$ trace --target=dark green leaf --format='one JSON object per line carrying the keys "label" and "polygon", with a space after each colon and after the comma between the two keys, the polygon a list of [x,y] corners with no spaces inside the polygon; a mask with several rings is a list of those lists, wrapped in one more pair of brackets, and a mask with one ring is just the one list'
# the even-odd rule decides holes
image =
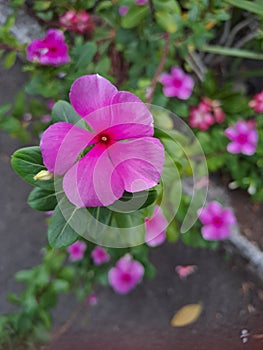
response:
{"label": "dark green leaf", "polygon": [[54,106],[52,110],[52,119],[54,123],[59,122],[67,122],[72,124],[76,124],[79,126],[84,126],[85,124],[84,120],[82,119],[68,102],[61,100],[54,105]]}
{"label": "dark green leaf", "polygon": [[28,147],[17,150],[12,156],[11,160],[11,164],[16,173],[21,176],[24,180],[33,185],[39,187],[44,188],[48,190],[54,190],[53,180],[45,181],[35,181],[34,176],[42,170],[46,170],[43,164],[43,161],[39,146],[31,146],[33,147]]}
{"label": "dark green leaf", "polygon": [[15,63],[16,59],[16,52],[14,51],[12,51],[6,55],[4,59],[4,66],[6,69],[10,69]]}
{"label": "dark green leaf", "polygon": [[157,191],[154,189],[152,189],[148,191],[142,191],[134,193],[126,192],[123,195],[120,199],[120,200],[114,203],[113,206],[115,209],[119,209],[123,212],[133,212],[133,211],[148,207],[149,206],[156,200],[157,196]]}
{"label": "dark green leaf", "polygon": [[65,218],[61,211],[60,206],[58,204],[51,218],[48,230],[48,237],[49,243],[53,248],[58,249],[69,246],[71,244],[76,241],[79,236],[78,235],[73,229],[70,225],[70,221],[73,219],[76,214],[78,210],[77,206],[74,208],[68,221],[67,222]]}
{"label": "dark green leaf", "polygon": [[33,209],[41,211],[49,211],[54,210],[57,204],[57,201],[55,192],[54,192],[44,189],[37,187],[33,189],[28,198],[28,203]]}
{"label": "dark green leaf", "polygon": [[123,28],[128,29],[133,28],[140,24],[146,16],[149,11],[149,8],[145,6],[138,6],[135,5],[131,6],[128,12],[125,16],[123,16],[121,20],[121,24]]}
{"label": "dark green leaf", "polygon": [[156,20],[158,24],[161,28],[167,32],[171,33],[175,33],[177,29],[177,27],[174,15],[171,14],[171,13],[164,11],[157,11],[155,14]]}

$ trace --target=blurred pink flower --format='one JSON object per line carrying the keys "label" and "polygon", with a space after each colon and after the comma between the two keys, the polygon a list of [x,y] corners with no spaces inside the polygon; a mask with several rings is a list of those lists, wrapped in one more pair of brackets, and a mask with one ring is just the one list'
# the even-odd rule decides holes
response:
{"label": "blurred pink flower", "polygon": [[66,29],[82,34],[94,28],[94,24],[91,20],[90,15],[84,10],[74,11],[76,10],[69,10],[62,16],[59,18],[60,25]]}
{"label": "blurred pink flower", "polygon": [[257,112],[259,113],[263,113],[263,89],[260,93],[256,94],[250,102],[249,101],[249,106]]}
{"label": "blurred pink flower", "polygon": [[100,246],[96,246],[91,253],[91,256],[95,265],[100,265],[109,261],[110,259],[110,255],[106,252],[104,248]]}
{"label": "blurred pink flower", "polygon": [[175,268],[175,270],[177,273],[180,279],[185,279],[190,275],[194,273],[197,269],[197,266],[195,265],[184,265],[186,266],[181,265],[177,265]]}
{"label": "blurred pink flower", "polygon": [[69,254],[69,260],[73,262],[73,261],[77,261],[82,259],[84,256],[85,251],[87,247],[85,243],[86,242],[81,241],[77,241],[71,245],[67,247],[67,251]]}
{"label": "blurred pink flower", "polygon": [[49,114],[45,114],[47,115],[43,115],[41,118],[41,122],[43,123],[47,123],[51,122],[51,115]]}
{"label": "blurred pink flower", "polygon": [[55,101],[53,99],[49,99],[49,101],[48,99],[46,104],[48,109],[51,110],[52,110],[55,104]]}
{"label": "blurred pink flower", "polygon": [[190,108],[190,116],[189,123],[191,127],[195,127],[203,131],[207,130],[210,126],[214,124],[214,118],[212,114],[211,113],[211,109],[209,105],[205,102],[201,101],[198,106]]}
{"label": "blurred pink flower", "polygon": [[185,100],[189,98],[192,93],[192,92],[194,85],[194,81],[191,76],[185,73],[181,68],[177,67],[173,67],[171,70],[171,74],[165,73],[162,74],[160,78],[160,82],[164,85],[163,92],[165,96],[170,97],[177,97],[177,98]]}
{"label": "blurred pink flower", "polygon": [[131,291],[137,284],[141,282],[144,274],[144,269],[143,265],[139,262],[133,259],[130,254],[127,254],[121,258],[117,261],[116,266],[112,268],[109,272],[108,279],[109,277],[109,283],[114,290],[116,292],[120,294],[125,294]]}
{"label": "blurred pink flower", "polygon": [[88,295],[86,299],[86,302],[89,304],[87,305],[93,306],[98,304],[98,298],[96,294],[95,293],[91,293],[93,294]]}
{"label": "blurred pink flower", "polygon": [[254,122],[248,121],[240,120],[232,127],[230,127],[225,130],[225,134],[231,141],[227,147],[228,152],[235,154],[240,153],[247,155],[253,155],[255,152],[257,147],[258,135],[257,131],[256,131]]}
{"label": "blurred pink flower", "polygon": [[[161,176],[164,160],[164,148],[160,141],[154,137],[153,118],[147,106],[137,97],[131,93],[117,90],[108,80],[98,75],[89,75],[78,78],[72,85],[70,93],[71,103],[76,111],[91,128],[92,132],[66,122],[59,122],[52,125],[43,133],[40,144],[43,160],[48,171],[58,175],[65,175],[63,181],[63,188],[69,200],[78,207],[87,207],[106,206],[111,204],[122,196],[124,192],[136,192],[145,190],[156,186]],[[88,146],[94,146],[79,160],[79,156]]]}
{"label": "blurred pink flower", "polygon": [[190,116],[189,123],[191,127],[195,127],[203,131],[207,130],[209,127],[215,123],[222,123],[225,119],[225,115],[221,107],[221,105],[220,101],[216,100],[211,100],[211,99],[207,97],[203,97],[201,101],[197,106],[193,107],[191,107],[190,112]]}
{"label": "blurred pink flower", "polygon": [[203,97],[202,100],[209,108],[210,106],[210,110],[213,116],[214,116],[215,122],[220,123],[222,123],[225,119],[225,114],[222,109],[221,106],[221,102],[217,100],[211,100],[211,99],[207,97]]}
{"label": "blurred pink flower", "polygon": [[40,40],[39,39],[35,40],[30,44],[28,45],[27,50],[27,59],[32,62],[37,62],[43,65],[50,65],[57,66],[65,64],[69,62],[70,58],[68,54],[68,48],[65,42],[64,35],[60,30],[54,29],[49,29],[44,39]]}
{"label": "blurred pink flower", "polygon": [[120,6],[119,8],[119,12],[120,16],[125,16],[127,13],[129,9],[129,6]]}
{"label": "blurred pink flower", "polygon": [[136,5],[144,5],[148,3],[148,0],[137,0],[133,3]]}
{"label": "blurred pink flower", "polygon": [[198,209],[198,215],[200,220],[204,225],[201,230],[202,236],[203,234],[204,239],[209,240],[222,240],[230,236],[231,232],[230,227],[236,223],[236,219],[231,209],[225,208],[219,203],[215,201],[211,201],[205,208]]}
{"label": "blurred pink flower", "polygon": [[145,218],[145,229],[146,227],[145,241],[147,245],[153,247],[161,245],[165,240],[166,238],[165,231],[168,225],[168,223],[162,212],[162,209],[158,206],[156,205],[154,212],[151,218]]}

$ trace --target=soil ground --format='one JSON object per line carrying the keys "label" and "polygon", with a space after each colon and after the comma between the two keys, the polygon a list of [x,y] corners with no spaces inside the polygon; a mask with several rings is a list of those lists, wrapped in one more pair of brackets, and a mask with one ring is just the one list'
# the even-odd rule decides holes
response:
{"label": "soil ground", "polygon": [[[222,248],[216,252],[202,249],[194,249],[177,244],[166,244],[151,251],[151,260],[157,269],[156,279],[146,281],[127,296],[119,296],[109,289],[97,289],[99,300],[98,305],[89,308],[83,307],[66,332],[55,340],[48,350],[114,350],[124,349],[179,350],[237,350],[242,349],[263,350],[263,286],[248,269],[246,261],[237,256],[229,256]],[[31,188],[14,173],[9,164],[9,158],[13,151],[21,146],[18,141],[1,132],[0,137],[0,233],[1,237],[0,254],[0,312],[4,313],[13,309],[6,300],[7,292],[20,292],[24,287],[14,282],[14,273],[19,270],[33,266],[41,261],[41,248],[46,242],[45,216],[29,208],[25,201]],[[10,72],[0,71],[0,104],[12,101],[16,91],[23,84],[24,78],[20,70],[20,66],[16,65]],[[172,328],[169,323],[174,313],[185,304],[203,302],[203,312],[195,324],[181,328]],[[256,210],[252,216],[249,203],[246,197],[236,198],[236,213],[245,225],[249,222],[254,225],[251,230],[258,230],[257,235],[261,238],[263,216]],[[58,306],[54,312],[55,326],[54,332],[57,333],[78,307],[73,296],[62,297]],[[184,281],[180,280],[174,269],[176,265],[189,265],[197,265],[198,270]],[[249,333],[247,344],[243,344],[240,335],[245,328]]]}

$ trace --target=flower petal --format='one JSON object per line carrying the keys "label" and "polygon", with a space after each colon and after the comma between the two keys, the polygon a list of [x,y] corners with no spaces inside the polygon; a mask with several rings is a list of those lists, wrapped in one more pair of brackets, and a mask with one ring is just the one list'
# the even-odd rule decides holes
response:
{"label": "flower petal", "polygon": [[104,130],[105,133],[110,135],[112,139],[117,140],[125,140],[133,138],[139,138],[147,136],[153,136],[154,132],[154,130],[152,126],[134,123],[129,123],[125,124],[119,124]]}
{"label": "flower petal", "polygon": [[241,151],[242,146],[237,142],[233,141],[234,142],[230,142],[227,146],[227,151],[234,154],[240,153]]}
{"label": "flower petal", "polygon": [[65,176],[63,182],[63,188],[69,200],[78,207],[87,207],[106,206],[111,204],[122,196],[124,189],[124,185],[122,179],[114,167],[108,155],[108,152],[103,145],[95,145],[91,150],[68,171]]}
{"label": "flower petal", "polygon": [[221,240],[225,239],[230,236],[231,232],[228,226],[224,226],[220,228],[217,228],[211,225],[207,225],[202,227],[201,232],[205,240]]}
{"label": "flower petal", "polygon": [[132,141],[115,143],[108,149],[110,157],[117,171],[123,180],[125,190],[129,192],[137,192],[154,187],[158,182],[161,175],[164,162],[164,150],[163,146],[158,139],[150,137],[143,137],[145,138],[136,139]]}
{"label": "flower petal", "polygon": [[133,123],[138,124],[143,126],[146,125],[153,127],[153,118],[148,108],[139,98],[132,94],[127,92],[119,92],[111,100],[110,105],[95,111],[87,116],[85,119],[95,132],[97,133],[110,127],[115,126]]}
{"label": "flower petal", "polygon": [[156,205],[153,216],[149,219],[145,219],[145,229],[146,227],[145,242],[146,242],[148,246],[154,247],[159,245],[163,243],[166,238],[165,231],[166,227],[167,229],[168,223],[162,212],[160,207]]}
{"label": "flower petal", "polygon": [[246,144],[245,142],[245,144],[241,146],[241,152],[246,155],[253,155],[255,153],[256,149],[256,144],[247,142]]}
{"label": "flower petal", "polygon": [[63,174],[73,165],[80,154],[94,137],[94,135],[88,131],[80,128],[71,124],[64,122],[59,122],[50,126],[43,134],[41,138],[40,147],[43,158],[44,165],[46,166],[49,171],[59,175]]}
{"label": "flower petal", "polygon": [[160,78],[160,80],[161,84],[166,85],[172,85],[173,83],[173,77],[168,73],[163,73]]}
{"label": "flower petal", "polygon": [[236,219],[234,213],[233,214],[232,210],[226,208],[226,209],[223,210],[222,214],[222,218],[225,224],[232,225],[236,223]]}
{"label": "flower petal", "polygon": [[230,140],[235,140],[238,135],[235,129],[230,127],[226,129],[224,133],[226,137],[227,136]]}
{"label": "flower petal", "polygon": [[166,86],[163,88],[163,92],[166,97],[173,97],[177,96],[178,90],[176,87],[172,86]]}
{"label": "flower petal", "polygon": [[117,93],[117,88],[113,85],[106,79],[97,74],[89,75],[83,76],[79,78],[72,84],[70,92],[70,100],[72,105],[77,112],[80,116],[85,117],[89,114],[96,110],[109,105],[113,96]]}

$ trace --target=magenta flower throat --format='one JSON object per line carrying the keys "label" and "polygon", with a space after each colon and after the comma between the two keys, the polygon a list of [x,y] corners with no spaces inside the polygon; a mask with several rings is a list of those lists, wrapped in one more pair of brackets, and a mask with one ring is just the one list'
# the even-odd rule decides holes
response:
{"label": "magenta flower throat", "polygon": [[40,144],[44,164],[48,170],[56,175],[64,175],[63,182],[63,189],[68,199],[75,205],[79,207],[86,207],[107,206],[122,197],[124,191],[133,192],[142,191],[156,186],[161,176],[164,160],[164,148],[160,141],[154,137],[153,118],[148,108],[138,97],[128,92],[120,91],[106,79],[98,75],[87,75],[76,80],[71,87],[70,96],[71,103],[75,110],[87,124],[87,129],[65,122],[59,122],[52,125],[43,133]]}

